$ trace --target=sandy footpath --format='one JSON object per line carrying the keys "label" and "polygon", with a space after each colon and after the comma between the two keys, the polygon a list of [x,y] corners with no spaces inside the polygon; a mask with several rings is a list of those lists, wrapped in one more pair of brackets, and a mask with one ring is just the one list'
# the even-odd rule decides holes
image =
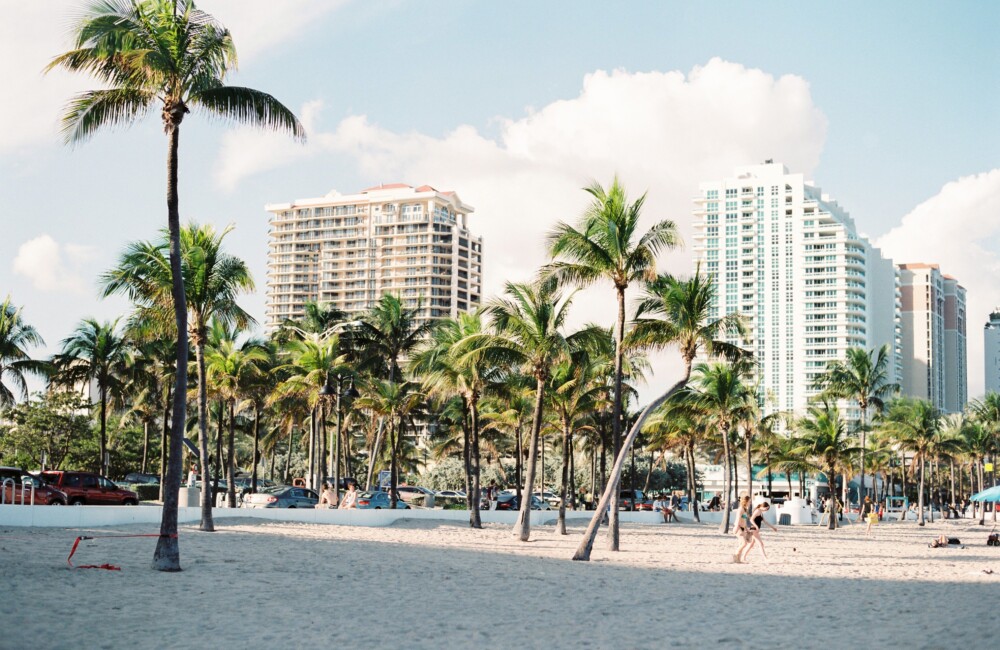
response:
{"label": "sandy footpath", "polygon": [[[812,527],[784,527],[763,533],[770,558],[766,564],[756,549],[747,565],[730,563],[736,540],[707,525],[623,525],[621,553],[606,552],[603,530],[590,563],[570,562],[583,527],[557,537],[551,525],[534,529],[531,543],[516,542],[508,526],[488,525],[478,532],[452,523],[403,521],[388,529],[222,520],[216,533],[200,533],[193,525],[181,528],[182,573],[164,574],[149,569],[155,538],[100,539],[82,542],[73,561],[78,564],[115,563],[122,571],[70,570],[65,561],[76,536],[157,532],[147,525],[87,530],[0,528],[0,648],[496,648],[827,647],[996,648],[1000,632],[996,603],[1000,592],[1000,548],[985,546],[986,530],[967,520],[937,522],[922,529],[911,523],[882,524],[874,539],[865,539],[860,524],[833,532]],[[941,532],[962,538],[966,549],[930,549],[926,543]]]}

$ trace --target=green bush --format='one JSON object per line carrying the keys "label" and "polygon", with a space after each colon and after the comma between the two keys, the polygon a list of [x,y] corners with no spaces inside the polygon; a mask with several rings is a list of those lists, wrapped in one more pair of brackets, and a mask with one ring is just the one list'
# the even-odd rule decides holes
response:
{"label": "green bush", "polygon": [[156,501],[159,497],[159,491],[160,489],[158,485],[140,484],[119,484],[120,487],[136,492],[140,501]]}

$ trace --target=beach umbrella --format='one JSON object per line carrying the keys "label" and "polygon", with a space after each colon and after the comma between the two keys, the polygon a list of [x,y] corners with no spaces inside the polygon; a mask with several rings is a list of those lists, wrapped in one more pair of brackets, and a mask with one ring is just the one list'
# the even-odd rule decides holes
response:
{"label": "beach umbrella", "polygon": [[997,486],[990,488],[976,494],[971,497],[971,501],[994,502],[1000,502],[1000,486]]}

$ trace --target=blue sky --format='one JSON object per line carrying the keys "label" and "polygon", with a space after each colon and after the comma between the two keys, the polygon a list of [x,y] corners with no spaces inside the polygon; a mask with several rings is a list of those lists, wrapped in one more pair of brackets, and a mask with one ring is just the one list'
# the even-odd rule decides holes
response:
{"label": "blue sky", "polygon": [[[1000,4],[971,2],[711,3],[481,2],[213,1],[199,3],[233,30],[242,64],[232,83],[268,90],[305,118],[311,138],[305,147],[190,115],[181,135],[181,205],[184,218],[237,226],[227,241],[234,252],[248,260],[262,289],[267,235],[263,205],[397,181],[454,189],[478,210],[472,225],[486,236],[486,288],[528,275],[541,258],[541,234],[558,219],[574,219],[585,200],[578,187],[620,173],[633,192],[650,191],[649,218],[674,218],[685,232],[697,180],[729,175],[733,166],[773,158],[807,174],[855,215],[860,230],[878,240],[897,260],[938,262],[970,289],[970,394],[982,389],[980,323],[1000,298],[996,284],[1000,194],[1000,76],[997,38]],[[112,317],[126,308],[120,301],[98,301],[94,281],[130,239],[151,238],[164,223],[165,141],[155,115],[128,131],[105,134],[73,150],[58,142],[56,117],[72,92],[93,86],[87,79],[38,73],[50,57],[68,48],[64,29],[77,0],[25,3],[1,0],[8,18],[0,28],[0,72],[16,101],[0,106],[0,189],[3,229],[0,239],[0,294],[11,293],[53,348],[83,316]],[[600,297],[580,309],[581,319],[602,319],[609,312]],[[663,261],[666,269],[685,271],[691,257],[681,250]],[[263,290],[245,301],[252,312],[263,317]]]}

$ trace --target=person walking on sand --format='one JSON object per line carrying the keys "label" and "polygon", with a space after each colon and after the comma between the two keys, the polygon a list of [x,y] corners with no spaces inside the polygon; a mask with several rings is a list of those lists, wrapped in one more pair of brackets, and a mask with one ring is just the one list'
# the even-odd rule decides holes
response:
{"label": "person walking on sand", "polygon": [[750,520],[752,524],[750,543],[743,555],[741,562],[746,562],[750,552],[755,545],[759,544],[765,561],[768,559],[760,533],[762,524],[768,525],[774,532],[778,532],[778,529],[765,519],[764,515],[769,511],[770,507],[769,502],[763,501],[755,508],[750,516]]}
{"label": "person walking on sand", "polygon": [[357,490],[356,485],[353,481],[348,484],[348,488],[337,509],[357,509]]}
{"label": "person walking on sand", "polygon": [[747,494],[740,498],[739,507],[739,512],[736,526],[734,532],[740,541],[740,546],[733,557],[733,563],[742,563],[744,551],[748,550],[753,540],[753,531],[754,525],[750,517],[750,498]]}
{"label": "person walking on sand", "polygon": [[877,511],[873,508],[865,515],[867,523],[865,534],[866,537],[873,537],[872,532],[872,526],[878,524],[879,520],[879,515]]}

